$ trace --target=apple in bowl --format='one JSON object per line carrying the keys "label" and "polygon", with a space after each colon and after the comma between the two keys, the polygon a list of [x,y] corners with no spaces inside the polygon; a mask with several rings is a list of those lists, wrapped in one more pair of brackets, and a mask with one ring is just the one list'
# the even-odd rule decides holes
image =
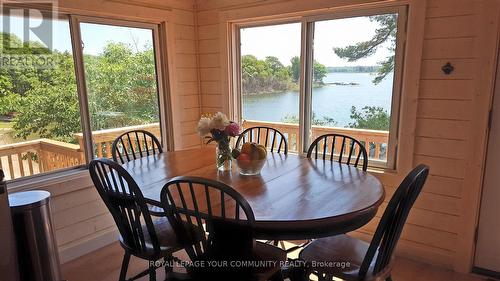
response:
{"label": "apple in bowl", "polygon": [[233,156],[236,160],[240,174],[245,175],[259,175],[266,161],[267,155],[267,151],[265,146],[252,142],[248,142],[244,143],[240,150],[235,149],[233,152]]}

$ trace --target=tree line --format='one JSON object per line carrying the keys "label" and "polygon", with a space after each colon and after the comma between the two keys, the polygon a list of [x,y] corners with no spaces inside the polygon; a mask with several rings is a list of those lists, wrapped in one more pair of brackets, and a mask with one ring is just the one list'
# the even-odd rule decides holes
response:
{"label": "tree line", "polygon": [[339,67],[327,67],[328,72],[345,73],[374,73],[378,71],[380,67],[378,66],[343,66]]}
{"label": "tree line", "polygon": [[[390,115],[387,110],[382,107],[374,106],[365,106],[359,110],[356,106],[352,106],[350,112],[350,119],[353,121],[345,126],[349,128],[366,129],[388,131],[390,128]],[[334,127],[338,126],[338,122],[334,118],[325,116],[319,118],[314,111],[312,114],[311,122],[313,126],[323,126]],[[295,124],[299,124],[299,119],[297,115],[286,115],[282,120],[282,122]]]}
{"label": "tree line", "polygon": [[[26,139],[31,136],[46,138],[75,143],[73,133],[81,132],[80,109],[72,54],[66,51],[48,50],[36,42],[23,42],[14,34],[0,33],[0,53],[30,56],[41,54],[50,55],[55,63],[49,68],[26,67],[16,68],[8,68],[4,67],[0,69],[0,115],[12,116],[13,138]],[[99,55],[84,55],[85,73],[88,95],[88,101],[92,129],[96,130],[157,122],[159,118],[154,57],[152,46],[146,46],[145,51],[134,51],[134,47],[121,43],[108,43]],[[15,47],[7,49],[3,46]]]}
{"label": "tree line", "polygon": [[[252,55],[245,55],[241,56],[242,94],[260,94],[287,91],[288,90],[297,90],[300,77],[300,58],[297,56],[291,58],[290,65],[286,66],[281,63],[277,57],[269,56],[262,60]],[[313,82],[316,86],[323,85],[323,80],[328,72],[327,67],[314,60],[313,75]]]}
{"label": "tree line", "polygon": [[[40,54],[51,55],[55,62],[54,67],[46,69],[33,67],[14,68],[0,67],[0,115],[12,116],[14,137],[23,139],[34,136],[74,142],[73,133],[81,131],[80,112],[72,54],[68,52],[54,51],[44,48],[39,42],[23,42],[14,34],[0,33],[0,54],[9,55],[35,56]],[[154,56],[152,46],[140,52],[135,52],[132,46],[110,42],[98,56],[84,55],[85,73],[87,85],[92,129],[97,130],[107,128],[141,124],[158,121],[158,111]],[[246,55],[242,57],[242,94],[255,94],[297,89],[300,76],[300,57],[293,57],[288,66],[284,66],[276,57],[267,57],[261,61],[254,56]],[[366,41],[345,47],[332,49],[339,57],[354,61],[370,56],[384,43],[389,42],[388,48],[392,54],[381,63],[373,83],[378,83],[394,70],[394,52],[396,44],[397,22],[397,14],[370,16],[370,20],[380,24],[373,37]],[[367,107],[359,111],[355,108],[351,109],[352,127],[379,129],[389,129],[389,114],[381,108]],[[315,61],[313,68],[313,80],[316,85],[321,85],[328,71],[325,66]],[[327,119],[314,122],[320,124],[334,124],[335,120]],[[15,47],[6,50],[5,46]]]}

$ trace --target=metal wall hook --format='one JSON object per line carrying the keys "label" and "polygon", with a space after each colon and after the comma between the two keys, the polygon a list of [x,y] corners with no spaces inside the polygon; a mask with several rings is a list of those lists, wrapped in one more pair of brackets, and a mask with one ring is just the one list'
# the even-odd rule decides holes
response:
{"label": "metal wall hook", "polygon": [[454,66],[449,62],[446,63],[446,64],[441,67],[443,68],[441,68],[444,73],[444,74],[449,75],[454,71]]}

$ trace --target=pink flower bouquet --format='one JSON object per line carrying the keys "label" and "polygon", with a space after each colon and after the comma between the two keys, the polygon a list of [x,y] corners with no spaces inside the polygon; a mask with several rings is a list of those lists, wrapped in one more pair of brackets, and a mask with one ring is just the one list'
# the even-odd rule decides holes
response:
{"label": "pink flower bouquet", "polygon": [[226,115],[218,111],[216,114],[209,116],[203,116],[198,123],[197,130],[200,135],[205,138],[207,144],[213,142],[217,142],[217,154],[216,158],[217,162],[217,166],[219,170],[227,170],[231,169],[231,157],[230,139],[239,135],[240,133],[240,126],[236,123],[229,120]]}

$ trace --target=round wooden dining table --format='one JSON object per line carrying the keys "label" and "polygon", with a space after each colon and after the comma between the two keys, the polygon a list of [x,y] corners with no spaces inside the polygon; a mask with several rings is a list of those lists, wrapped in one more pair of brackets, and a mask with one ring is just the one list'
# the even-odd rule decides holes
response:
{"label": "round wooden dining table", "polygon": [[240,175],[234,161],[232,171],[220,172],[215,165],[215,150],[212,146],[199,149],[168,152],[141,158],[122,165],[137,182],[146,200],[150,204],[161,207],[160,194],[165,183],[172,178],[178,176],[195,176],[220,181],[232,187],[246,199],[252,208],[256,219],[255,234],[257,239],[288,240],[295,240],[319,238],[344,233],[358,229],[370,221],[375,215],[385,196],[383,187],[379,180],[370,174],[354,167],[321,159],[310,159],[299,155],[291,154],[268,153],[267,161],[260,175],[252,176]]}

